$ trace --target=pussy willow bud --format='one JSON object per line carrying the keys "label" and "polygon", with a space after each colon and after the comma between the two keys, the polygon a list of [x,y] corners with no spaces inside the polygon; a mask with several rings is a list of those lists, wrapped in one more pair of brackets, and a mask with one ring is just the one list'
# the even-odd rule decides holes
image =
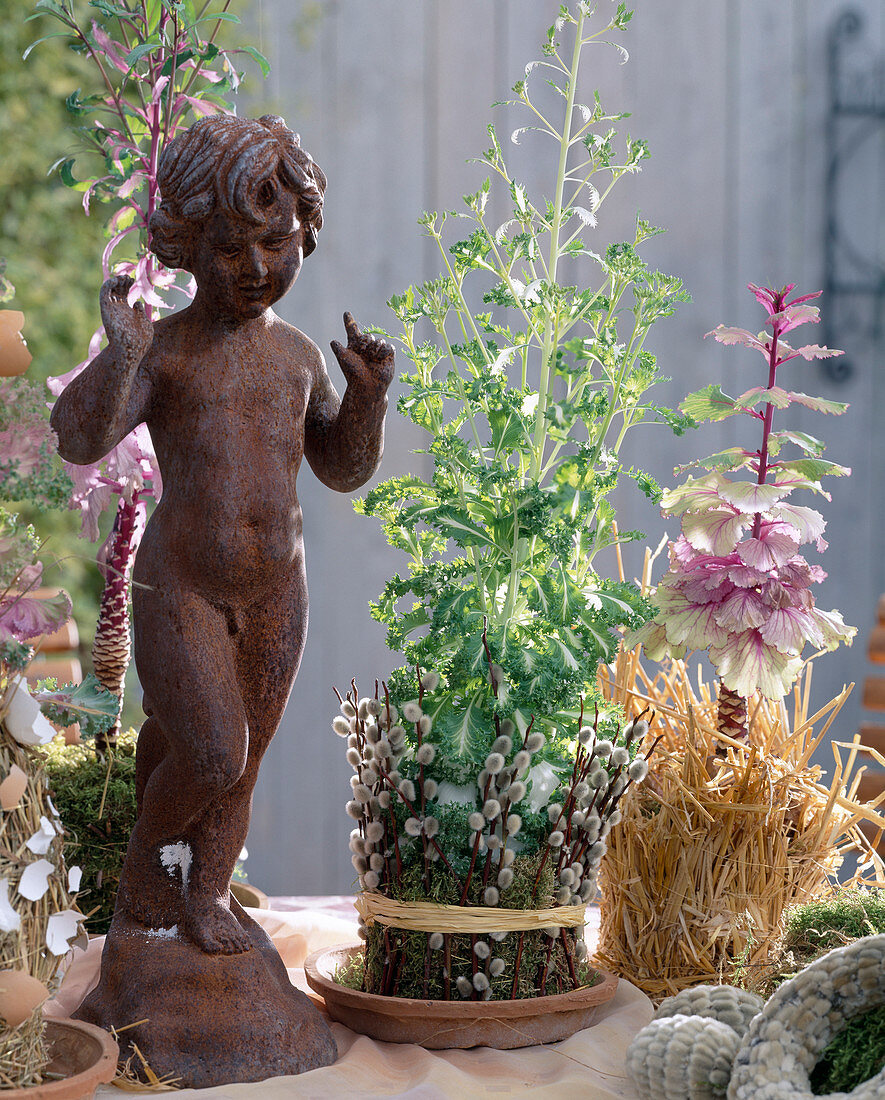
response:
{"label": "pussy willow bud", "polygon": [[495,799],[491,798],[486,800],[483,806],[482,811],[483,816],[489,821],[495,818],[500,814],[501,810],[500,803]]}
{"label": "pussy willow bud", "polygon": [[403,779],[398,785],[398,790],[401,796],[410,802],[413,802],[415,798],[415,788],[413,782],[408,779]]}
{"label": "pussy willow bud", "polygon": [[390,805],[391,796],[389,791],[383,790],[377,795],[378,802],[381,809],[387,809]]}
{"label": "pussy willow bud", "polygon": [[525,784],[521,781],[517,780],[511,783],[508,793],[510,801],[515,804],[524,798],[526,791]]}
{"label": "pussy willow bud", "polygon": [[365,854],[364,841],[358,830],[355,830],[351,832],[349,840],[349,847],[352,853],[361,855]]}
{"label": "pussy willow bud", "polygon": [[357,801],[364,804],[369,802],[373,794],[367,785],[360,783],[354,789],[354,795]]}
{"label": "pussy willow bud", "polygon": [[507,938],[509,932],[503,931],[496,931],[489,934],[490,939],[496,942],[500,942]]}
{"label": "pussy willow bud", "polygon": [[416,700],[411,700],[403,705],[402,713],[405,720],[411,723],[416,723],[420,720],[422,713],[420,706]]}
{"label": "pussy willow bud", "polygon": [[349,720],[350,719],[356,716],[356,711],[352,703],[349,699],[345,699],[342,703],[340,709],[343,716]]}
{"label": "pussy willow bud", "polygon": [[520,750],[513,758],[514,775],[520,776],[526,771],[530,764],[532,755],[525,750]]}
{"label": "pussy willow bud", "polygon": [[505,764],[504,756],[498,752],[492,752],[487,757],[485,763],[485,767],[489,774],[494,775],[500,773]]}
{"label": "pussy willow bud", "polygon": [[372,853],[369,857],[369,868],[373,871],[380,873],[383,870],[385,863],[384,857],[379,853]]}
{"label": "pussy willow bud", "polygon": [[416,761],[422,765],[428,765],[432,763],[436,755],[436,749],[434,745],[428,742],[424,742],[417,750],[415,754]]}
{"label": "pussy willow bud", "polygon": [[473,950],[478,959],[484,960],[490,956],[490,949],[487,943],[480,939],[474,946]]}
{"label": "pussy willow bud", "polygon": [[336,715],[332,721],[332,729],[340,737],[347,737],[351,733],[349,720],[340,715]]}
{"label": "pussy willow bud", "polygon": [[598,740],[595,746],[594,755],[603,760],[608,760],[611,755],[613,750],[613,746],[611,740]]}
{"label": "pussy willow bud", "polygon": [[490,778],[489,772],[484,768],[477,774],[477,783],[478,789],[482,792]]}
{"label": "pussy willow bud", "polygon": [[567,905],[570,901],[572,892],[569,886],[561,886],[555,893],[554,897],[557,905]]}
{"label": "pussy willow bud", "polygon": [[381,841],[384,835],[384,825],[379,821],[371,821],[366,827],[366,838],[373,843]]}
{"label": "pussy willow bud", "polygon": [[630,761],[629,752],[624,746],[618,746],[613,749],[610,760],[612,767],[619,767],[624,766]]}
{"label": "pussy willow bud", "polygon": [[509,719],[504,719],[501,723],[500,727],[502,735],[508,736],[512,738],[516,730],[514,722]]}
{"label": "pussy willow bud", "polygon": [[366,707],[369,715],[374,718],[378,718],[381,714],[382,710],[382,705],[379,699],[370,698],[367,702]]}
{"label": "pussy willow bud", "polygon": [[514,876],[512,870],[508,867],[502,867],[499,871],[496,879],[498,887],[503,890],[508,889],[512,884]]}
{"label": "pussy willow bud", "polygon": [[443,933],[435,932],[429,936],[428,945],[430,949],[436,951],[442,949],[444,942]]}
{"label": "pussy willow bud", "polygon": [[355,820],[360,820],[363,816],[363,809],[360,803],[355,800],[347,802],[345,809],[348,815]]}
{"label": "pussy willow bud", "polygon": [[483,903],[488,906],[497,906],[499,902],[499,890],[494,886],[491,885],[486,887],[483,894]]}
{"label": "pussy willow bud", "polygon": [[355,734],[350,734],[347,739],[347,744],[348,748],[359,748],[359,740]]}
{"label": "pussy willow bud", "polygon": [[536,753],[545,745],[546,740],[543,734],[536,731],[529,735],[525,744],[525,749],[532,754]]}
{"label": "pussy willow bud", "polygon": [[434,816],[428,816],[424,818],[423,827],[423,831],[428,838],[431,838],[437,835],[439,831],[439,821]]}
{"label": "pussy willow bud", "polygon": [[406,832],[409,836],[416,837],[421,834],[421,822],[412,816],[406,819],[404,826]]}
{"label": "pussy willow bud", "polygon": [[433,779],[427,778],[424,782],[424,794],[427,799],[431,799],[435,798],[438,792],[438,783]]}
{"label": "pussy willow bud", "polygon": [[571,887],[574,883],[575,879],[575,875],[571,868],[566,867],[561,870],[559,875],[561,883],[565,886]]}
{"label": "pussy willow bud", "polygon": [[354,868],[359,875],[364,875],[368,869],[368,863],[364,855],[354,854],[351,861]]}
{"label": "pussy willow bud", "polygon": [[370,870],[363,877],[363,885],[366,890],[376,890],[380,883],[380,877],[378,873]]}
{"label": "pussy willow bud", "polygon": [[575,785],[574,790],[574,796],[579,802],[588,798],[590,791],[589,785],[586,782],[582,781]]}
{"label": "pussy willow bud", "polygon": [[487,845],[489,850],[494,851],[498,850],[502,844],[501,838],[493,833],[487,839]]}
{"label": "pussy willow bud", "polygon": [[505,972],[506,964],[502,958],[494,958],[489,965],[489,972],[492,978],[500,977]]}
{"label": "pussy willow bud", "polygon": [[421,686],[427,691],[432,692],[438,687],[440,677],[438,673],[434,671],[428,671],[421,677]]}
{"label": "pussy willow bud", "polygon": [[361,755],[357,749],[353,748],[348,748],[346,755],[347,762],[353,767],[358,767],[362,761]]}
{"label": "pussy willow bud", "polygon": [[636,782],[641,782],[646,778],[649,769],[647,761],[642,756],[637,756],[629,766],[627,773],[631,781]]}
{"label": "pussy willow bud", "polygon": [[361,721],[366,721],[369,717],[370,712],[368,708],[370,700],[367,698],[362,698],[358,704],[358,715]]}
{"label": "pussy willow bud", "polygon": [[583,726],[579,731],[579,741],[583,746],[587,746],[595,737],[595,732],[590,726]]}
{"label": "pussy willow bud", "polygon": [[485,819],[481,813],[477,812],[472,812],[468,818],[468,823],[471,829],[476,832],[484,828],[485,824]]}
{"label": "pussy willow bud", "polygon": [[418,726],[420,731],[423,736],[427,736],[432,730],[432,720],[429,715],[425,714],[419,719]]}
{"label": "pussy willow bud", "polygon": [[505,756],[509,755],[512,749],[512,741],[511,737],[504,735],[499,735],[492,744],[492,752],[501,754]]}
{"label": "pussy willow bud", "polygon": [[376,745],[381,740],[382,734],[378,725],[373,722],[367,722],[365,729],[366,740],[371,744]]}
{"label": "pussy willow bud", "polygon": [[509,867],[513,862],[515,858],[515,853],[513,849],[507,848],[501,852],[500,862],[503,867]]}
{"label": "pussy willow bud", "polygon": [[467,998],[472,994],[473,988],[471,981],[466,977],[462,975],[456,979],[456,987],[458,992],[463,998]]}
{"label": "pussy willow bud", "polygon": [[473,977],[473,987],[479,992],[483,992],[489,988],[489,980],[483,972],[479,971]]}
{"label": "pussy willow bud", "polygon": [[560,830],[555,830],[548,836],[548,843],[551,848],[558,848],[562,846],[564,839],[564,833]]}
{"label": "pussy willow bud", "polygon": [[550,803],[547,809],[548,818],[552,822],[556,822],[562,814],[562,805],[558,803]]}
{"label": "pussy willow bud", "polygon": [[388,732],[388,739],[390,743],[395,749],[399,747],[404,743],[406,736],[404,728],[398,725],[393,725]]}

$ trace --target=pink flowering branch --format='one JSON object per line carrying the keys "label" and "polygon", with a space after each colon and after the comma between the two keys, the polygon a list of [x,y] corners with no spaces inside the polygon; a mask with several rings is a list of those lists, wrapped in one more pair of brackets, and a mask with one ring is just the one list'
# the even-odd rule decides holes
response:
{"label": "pink flowering branch", "polygon": [[[826,650],[851,641],[857,630],[844,624],[838,611],[823,612],[816,607],[809,587],[826,576],[819,566],[811,566],[799,552],[800,545],[814,542],[820,552],[826,548],[823,516],[813,509],[786,501],[795,488],[809,489],[830,499],[819,483],[823,475],[846,476],[851,470],[823,459],[824,443],[802,432],[774,429],[775,413],[795,403],[827,413],[840,414],[848,407],[778,386],[778,372],[788,361],[829,357],[843,353],[814,344],[794,349],[783,340],[784,333],[820,319],[817,307],[809,305],[819,292],[787,300],[793,285],[775,291],[750,284],[749,288],[767,312],[766,330],[756,335],[739,328],[720,326],[711,333],[720,343],[742,345],[763,355],[767,366],[767,384],[731,398],[715,384],[687,397],[680,409],[698,421],[718,421],[733,415],[746,415],[762,425],[761,445],[754,450],[736,447],[690,464],[710,471],[662,494],[662,512],[681,519],[681,534],[669,547],[670,567],[657,589],[658,614],[629,639],[643,644],[650,658],[681,657],[689,650],[706,650],[720,677],[720,729],[731,736],[742,735],[746,721],[746,701],[755,691],[774,699],[784,696],[802,668],[802,652],[807,643]],[[800,458],[780,458],[782,447],[798,447]],[[742,470],[750,471],[753,481],[734,477]]]}

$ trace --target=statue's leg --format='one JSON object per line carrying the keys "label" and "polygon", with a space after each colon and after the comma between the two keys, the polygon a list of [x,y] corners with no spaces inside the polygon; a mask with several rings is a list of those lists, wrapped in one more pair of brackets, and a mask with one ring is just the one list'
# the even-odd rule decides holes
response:
{"label": "statue's leg", "polygon": [[280,723],[303,653],[307,623],[307,592],[303,574],[300,570],[285,586],[281,585],[272,601],[263,600],[238,612],[236,668],[249,728],[248,754],[244,772],[237,784],[223,794],[199,822],[193,831],[194,851],[201,856],[195,863],[201,884],[201,893],[227,898],[232,870],[246,839],[251,814],[252,796],[262,758]]}
{"label": "statue's leg", "polygon": [[[246,716],[237,681],[234,646],[224,614],[196,594],[167,580],[162,587],[136,590],[136,663],[151,710],[147,755],[143,763],[140,813],[132,834],[118,894],[118,909],[151,928],[181,925],[205,951],[231,953],[248,949],[249,941],[227,907],[210,904],[200,893],[200,875],[190,833],[195,823],[240,780],[246,764],[248,737]],[[167,750],[160,754],[161,738]]]}
{"label": "statue's leg", "polygon": [[140,813],[143,800],[144,790],[151,775],[169,751],[165,735],[158,721],[152,717],[152,712],[145,698],[144,705],[149,716],[142,725],[138,735],[136,750],[136,775],[135,779],[137,810]]}

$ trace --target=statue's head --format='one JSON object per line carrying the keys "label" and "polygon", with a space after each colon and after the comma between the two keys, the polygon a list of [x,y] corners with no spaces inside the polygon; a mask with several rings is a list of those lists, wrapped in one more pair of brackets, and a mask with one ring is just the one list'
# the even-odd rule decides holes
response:
{"label": "statue's head", "polygon": [[151,250],[166,267],[189,269],[188,250],[198,226],[218,212],[257,226],[266,221],[282,189],[296,197],[296,213],[302,227],[303,256],[311,255],[316,246],[317,234],[322,225],[322,211],[326,177],[281,118],[268,115],[256,120],[248,120],[229,115],[204,117],[166,145],[160,160],[157,177],[162,201],[150,220]]}

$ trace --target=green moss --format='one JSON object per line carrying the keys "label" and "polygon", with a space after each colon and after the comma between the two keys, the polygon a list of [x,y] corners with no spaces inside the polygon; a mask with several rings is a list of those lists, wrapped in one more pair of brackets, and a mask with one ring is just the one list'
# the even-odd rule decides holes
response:
{"label": "green moss", "polygon": [[[448,949],[430,950],[428,933],[386,928],[376,924],[368,928],[365,953],[343,968],[335,978],[349,988],[414,998],[444,999],[446,992],[445,971],[448,953],[451,999],[462,999],[455,986],[459,974],[470,978],[473,973],[473,946],[480,941],[490,946],[491,958],[502,959],[506,967],[499,977],[490,979],[492,999],[510,999],[518,956],[520,961],[516,998],[540,996],[540,982],[548,957],[550,939],[545,932],[508,933],[502,941],[494,941],[487,935],[449,934]],[[548,864],[543,868],[534,900],[534,887],[540,856],[517,856],[513,864],[514,882],[499,901],[502,908],[518,909],[543,908],[552,905],[553,870]],[[401,883],[390,895],[401,901],[432,901],[443,904],[458,904],[461,892],[453,876],[438,863],[431,866],[427,884],[420,866],[404,869]],[[549,955],[554,967],[546,979],[545,994],[569,991],[573,986],[564,950],[559,942]],[[599,978],[587,964],[575,962],[578,985],[593,985]],[[481,905],[482,873],[475,875],[467,901],[471,905]],[[566,932],[572,957],[575,961],[576,932],[572,929]],[[477,959],[477,968],[484,971],[487,963]]]}
{"label": "green moss", "polygon": [[116,750],[106,761],[97,757],[91,745],[85,744],[67,746],[59,740],[42,748],[51,793],[64,825],[66,834],[65,857],[68,865],[79,865],[83,873],[79,904],[84,913],[90,914],[86,922],[87,930],[93,933],[106,933],[112,916],[121,869],[136,813],[135,782],[135,760],[136,732],[130,731],[121,733]]}
{"label": "green moss", "polygon": [[816,1095],[850,1092],[858,1085],[868,1080],[885,1067],[885,1005],[854,1017],[826,1048],[810,1076],[812,1092]]}
{"label": "green moss", "polygon": [[784,948],[802,960],[803,966],[826,951],[845,945],[865,936],[885,933],[885,893],[875,890],[843,889],[830,897],[792,908],[787,915],[784,936]]}

